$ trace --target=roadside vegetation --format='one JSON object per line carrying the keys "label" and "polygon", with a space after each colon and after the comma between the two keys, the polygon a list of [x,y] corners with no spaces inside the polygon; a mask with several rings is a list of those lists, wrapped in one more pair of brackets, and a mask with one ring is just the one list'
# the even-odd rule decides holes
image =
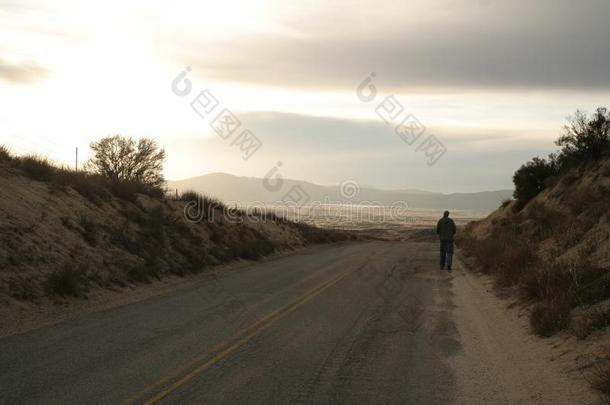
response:
{"label": "roadside vegetation", "polygon": [[318,229],[305,224],[288,221],[270,212],[258,211],[246,212],[228,207],[218,200],[192,192],[186,192],[178,195],[166,193],[162,174],[165,152],[151,140],[134,141],[120,136],[112,136],[91,144],[94,155],[81,172],[58,166],[40,156],[13,156],[5,146],[0,146],[0,214],[3,220],[0,224],[0,304],[10,304],[12,300],[37,303],[86,297],[95,288],[117,289],[155,281],[171,275],[181,277],[206,271],[214,266],[239,260],[255,260],[281,250],[292,249],[312,243],[334,242],[352,238],[348,233]]}
{"label": "roadside vegetation", "polygon": [[559,152],[551,154],[546,158],[535,157],[530,161],[521,166],[514,174],[513,179],[515,187],[514,196],[516,200],[516,209],[522,209],[532,199],[545,189],[554,183],[556,176],[565,174],[575,168],[601,161],[610,157],[610,113],[606,108],[600,107],[591,116],[579,110],[568,120],[568,124],[564,126],[563,132],[556,142],[556,145],[561,147]]}
{"label": "roadside vegetation", "polygon": [[[515,186],[514,200],[503,201],[500,207],[486,219],[468,224],[459,234],[458,243],[469,261],[484,272],[494,276],[497,287],[513,291],[522,301],[530,306],[530,324],[534,333],[547,337],[563,330],[568,330],[580,339],[606,331],[610,321],[610,115],[605,108],[600,108],[591,116],[578,111],[570,120],[557,144],[561,149],[547,158],[535,158],[518,168],[513,178]],[[605,359],[599,359],[591,384],[607,395],[610,393],[610,352]]]}

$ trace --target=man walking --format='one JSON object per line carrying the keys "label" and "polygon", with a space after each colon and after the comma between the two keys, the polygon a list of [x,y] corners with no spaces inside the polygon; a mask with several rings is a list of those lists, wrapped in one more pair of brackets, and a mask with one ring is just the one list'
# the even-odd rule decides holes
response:
{"label": "man walking", "polygon": [[449,216],[449,211],[445,211],[443,217],[438,222],[436,231],[440,239],[440,264],[442,271],[447,264],[447,270],[451,273],[454,242],[453,240],[456,232],[456,227],[454,221]]}

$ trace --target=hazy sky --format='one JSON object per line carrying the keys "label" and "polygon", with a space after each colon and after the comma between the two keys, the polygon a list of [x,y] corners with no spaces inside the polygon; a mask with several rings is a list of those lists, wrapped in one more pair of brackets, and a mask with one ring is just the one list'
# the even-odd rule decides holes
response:
{"label": "hazy sky", "polygon": [[[524,1],[463,0],[373,1],[114,1],[94,2],[59,0],[45,2],[0,0],[0,142],[18,153],[41,153],[65,164],[72,162],[76,145],[85,159],[89,142],[108,134],[155,137],[167,150],[166,177],[176,179],[220,171],[239,175],[262,176],[280,161],[282,176],[333,185],[348,179],[384,188],[418,188],[450,192],[510,188],[512,172],[528,158],[551,151],[566,117],[578,108],[589,111],[608,102],[610,93],[610,1]],[[408,146],[376,112],[376,107],[390,94],[427,128],[414,144]],[[190,106],[191,101],[205,88],[221,103],[215,113],[226,107],[243,123],[226,141],[209,128],[212,116],[202,119]],[[248,161],[233,142],[242,129],[249,129],[263,145]],[[433,134],[447,150],[434,165],[418,146]],[[188,66],[192,91],[182,98],[172,91],[172,80]],[[355,90],[373,72],[377,97],[369,102],[360,101]]]}

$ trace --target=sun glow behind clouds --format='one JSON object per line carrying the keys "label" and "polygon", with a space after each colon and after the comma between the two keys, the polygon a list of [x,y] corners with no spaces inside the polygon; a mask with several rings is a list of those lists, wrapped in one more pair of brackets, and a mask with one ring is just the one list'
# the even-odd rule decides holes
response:
{"label": "sun glow behind clouds", "polygon": [[[478,135],[485,132],[529,134],[538,141],[545,136],[551,144],[566,116],[578,108],[592,109],[608,100],[608,91],[591,92],[577,87],[565,88],[493,87],[497,83],[477,82],[481,62],[459,57],[460,46],[470,44],[471,55],[494,51],[466,41],[493,36],[501,48],[525,50],[511,45],[509,39],[516,31],[517,45],[527,42],[521,35],[532,21],[541,28],[531,38],[534,43],[540,31],[546,36],[563,16],[543,19],[548,10],[541,6],[525,6],[508,2],[461,1],[459,6],[443,0],[404,2],[328,1],[290,2],[277,0],[257,1],[126,1],[84,2],[75,0],[23,1],[10,8],[0,6],[0,75],[2,63],[11,64],[12,71],[34,62],[45,69],[38,79],[24,84],[0,79],[0,141],[23,153],[38,152],[67,163],[72,162],[73,148],[78,145],[84,153],[90,141],[109,134],[154,137],[169,148],[174,142],[186,151],[185,143],[213,138],[208,125],[189,109],[189,97],[178,98],[169,90],[172,79],[187,65],[191,65],[194,91],[210,88],[224,106],[238,113],[262,111],[348,119],[356,123],[379,122],[372,105],[359,102],[355,95],[356,85],[373,70],[378,73],[379,98],[392,94],[432,131],[442,132],[449,142],[471,132]],[[263,175],[276,160],[248,164],[248,168],[239,168],[232,157],[200,149],[196,155],[208,163],[203,170]],[[169,155],[167,177],[200,175],[202,166],[190,167],[191,161]],[[528,146],[522,136],[493,138],[494,149]],[[428,80],[444,79],[453,88],[417,83],[417,74]],[[495,30],[485,33],[479,25],[490,17]],[[508,58],[502,66],[528,75]],[[465,63],[451,66],[450,56]],[[289,138],[293,127],[283,126]],[[585,66],[603,66],[595,60]],[[295,151],[285,150],[280,153],[286,157]],[[547,62],[532,65],[534,71]],[[543,61],[544,48],[538,54]],[[412,68],[413,75],[403,73]]]}
{"label": "sun glow behind clouds", "polygon": [[[263,4],[246,1],[145,1],[137,2],[111,1],[88,3],[62,0],[47,4],[32,2],[0,11],[1,33],[6,40],[0,48],[2,57],[12,60],[36,60],[49,70],[48,76],[29,86],[17,85],[0,81],[0,100],[5,107],[0,113],[1,141],[10,145],[15,151],[48,154],[56,160],[70,161],[73,147],[80,144],[84,150],[91,140],[110,133],[123,133],[135,136],[172,137],[206,137],[209,131],[198,122],[185,104],[179,103],[169,90],[169,84],[180,69],[175,62],[165,57],[167,39],[178,31],[183,35],[212,40],[228,38],[237,33],[256,32],[280,29],[265,22],[264,16],[269,10]],[[231,91],[228,98],[238,98],[240,92]],[[213,83],[201,81],[202,85],[215,87]],[[223,85],[218,82],[216,86],[222,92]]]}

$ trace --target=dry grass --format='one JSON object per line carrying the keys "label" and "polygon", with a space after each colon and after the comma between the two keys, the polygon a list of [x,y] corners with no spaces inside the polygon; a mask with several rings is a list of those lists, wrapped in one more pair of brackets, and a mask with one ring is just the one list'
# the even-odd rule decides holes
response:
{"label": "dry grass", "polygon": [[9,150],[6,146],[2,145],[0,145],[0,163],[7,163],[12,161],[12,156]]}
{"label": "dry grass", "polygon": [[599,191],[595,188],[588,185],[577,187],[570,192],[564,194],[564,202],[567,207],[574,213],[579,214],[582,212],[583,208],[588,206],[594,202],[600,200],[600,195]]}
{"label": "dry grass", "polygon": [[1,148],[0,153],[0,159],[26,176],[34,180],[46,182],[53,186],[60,188],[71,187],[85,197],[93,202],[108,201],[112,196],[129,201],[135,202],[138,194],[161,198],[164,194],[164,190],[133,181],[119,181],[82,171],[78,172],[64,167],[57,166],[44,157],[32,155],[17,157],[11,155],[6,148]]}
{"label": "dry grass", "polygon": [[610,306],[593,306],[585,311],[578,319],[572,322],[572,332],[580,339],[584,339],[596,330],[606,329],[610,324]]}
{"label": "dry grass", "polygon": [[[283,219],[272,212],[259,210],[248,213],[226,205],[216,199],[193,192],[186,192],[174,198],[142,184],[113,181],[103,177],[59,167],[39,156],[14,157],[5,147],[0,146],[0,167],[5,181],[15,179],[12,198],[4,200],[2,206],[12,222],[0,235],[0,265],[6,273],[0,282],[0,293],[15,299],[43,304],[44,299],[85,297],[89,288],[112,288],[150,282],[171,275],[183,276],[200,273],[213,266],[238,260],[255,260],[281,249],[292,248],[310,243],[326,243],[348,239],[352,236],[346,232],[328,231]],[[185,215],[185,206],[204,214],[195,221]],[[49,232],[57,237],[50,240]],[[35,185],[27,178],[41,183]]]}
{"label": "dry grass", "polygon": [[200,221],[205,221],[212,222],[216,220],[217,213],[239,215],[243,216],[243,213],[239,212],[236,210],[232,210],[219,200],[199,193],[191,190],[187,190],[174,199],[178,201],[186,202],[188,209],[188,213],[192,219],[196,219]]}
{"label": "dry grass", "polygon": [[33,155],[22,157],[17,159],[13,159],[19,169],[20,169],[29,177],[41,181],[49,181],[59,169],[53,166],[46,158]]}
{"label": "dry grass", "polygon": [[542,241],[552,236],[557,232],[561,225],[566,222],[566,218],[560,211],[551,208],[537,200],[535,200],[530,202],[527,206],[524,213],[527,219],[533,223],[533,234],[538,241]]}
{"label": "dry grass", "polygon": [[[570,323],[570,312],[579,305],[593,304],[603,301],[610,297],[610,284],[608,280],[608,270],[594,267],[584,261],[577,264],[556,264],[538,267],[523,277],[520,290],[523,297],[533,302],[538,302],[533,309],[530,321],[533,331],[542,336],[549,336],[558,331],[567,327]],[[594,326],[605,327],[599,320],[595,322],[591,318],[591,322],[587,323],[587,329]]]}
{"label": "dry grass", "polygon": [[86,242],[92,246],[95,246],[97,239],[97,226],[95,222],[85,215],[81,215],[80,220],[81,231],[83,238]]}
{"label": "dry grass", "polygon": [[592,373],[590,382],[592,387],[598,390],[602,393],[602,399],[606,404],[610,404],[610,360],[606,359],[607,360],[600,363],[595,366]]}
{"label": "dry grass", "polygon": [[7,283],[9,294],[12,297],[19,300],[28,301],[36,301],[39,296],[39,291],[37,287],[37,282],[35,278],[31,276],[14,276],[9,278]]}
{"label": "dry grass", "polygon": [[535,258],[530,247],[517,237],[514,231],[510,229],[498,229],[491,237],[483,239],[474,238],[467,229],[458,235],[457,243],[464,251],[468,255],[475,258],[480,269],[487,274],[493,274],[496,278],[496,282],[499,287],[504,287],[518,284],[523,274],[534,264]]}
{"label": "dry grass", "polygon": [[[545,239],[558,240],[561,247],[575,243],[572,237],[568,243],[564,242],[564,238],[570,235],[560,224],[567,226],[576,223],[580,223],[578,219],[564,217],[559,211],[551,209],[535,199],[520,213],[521,217],[512,216],[512,221],[505,218],[500,221],[491,222],[491,236],[480,240],[473,236],[472,227],[467,227],[458,238],[458,244],[467,254],[475,259],[478,265],[485,273],[492,274],[498,287],[516,286],[520,296],[525,300],[533,304],[530,321],[531,326],[536,335],[549,336],[569,326],[571,312],[576,306],[594,304],[610,298],[610,270],[593,266],[589,263],[588,258],[595,246],[590,243],[581,245],[581,256],[570,262],[554,261],[549,263],[542,260],[536,255],[536,246]],[[599,315],[589,320],[581,333],[592,328],[606,326],[605,316]],[[526,227],[529,232],[520,232],[521,227]]]}
{"label": "dry grass", "polygon": [[570,306],[560,299],[542,302],[534,305],[530,314],[530,324],[533,331],[538,335],[544,337],[548,337],[565,328],[569,324]]}
{"label": "dry grass", "polygon": [[[497,286],[513,286],[520,299],[531,306],[530,319],[531,329],[535,334],[546,337],[568,328],[581,340],[599,331],[603,337],[610,323],[610,270],[607,265],[609,244],[607,215],[610,190],[607,179],[609,159],[602,164],[584,164],[566,172],[547,184],[547,191],[534,198],[518,212],[506,209],[510,204],[504,205],[490,218],[466,227],[457,240],[459,247],[478,264],[480,269],[494,276]],[[591,384],[605,395],[606,402],[610,404],[610,359],[595,369]]]}
{"label": "dry grass", "polygon": [[61,270],[57,270],[48,275],[46,286],[48,292],[51,296],[72,297],[83,297],[88,289],[88,284],[85,272],[74,263],[67,263]]}

